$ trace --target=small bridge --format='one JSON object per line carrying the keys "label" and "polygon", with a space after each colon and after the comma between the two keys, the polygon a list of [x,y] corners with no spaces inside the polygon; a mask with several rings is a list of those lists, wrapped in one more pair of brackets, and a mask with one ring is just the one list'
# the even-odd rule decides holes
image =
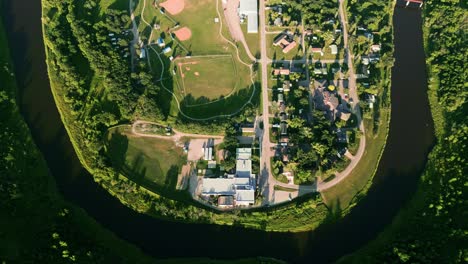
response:
{"label": "small bridge", "polygon": [[404,1],[406,5],[404,6],[407,7],[412,3],[417,4],[418,4],[420,9],[423,5],[423,0],[403,0],[403,3]]}

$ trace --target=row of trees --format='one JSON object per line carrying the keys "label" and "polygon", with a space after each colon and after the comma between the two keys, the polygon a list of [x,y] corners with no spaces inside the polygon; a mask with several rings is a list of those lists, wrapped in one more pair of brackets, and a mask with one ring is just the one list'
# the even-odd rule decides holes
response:
{"label": "row of trees", "polygon": [[279,0],[270,0],[268,4],[273,7],[282,7],[282,14],[280,15],[277,10],[272,12],[270,15],[270,25],[278,17],[282,16],[283,22],[287,25],[296,25],[302,21],[304,21],[305,26],[310,27],[316,27],[320,28],[324,22],[334,18],[338,11],[338,5],[337,1],[329,0],[319,1],[321,0],[299,0],[287,1],[287,2]]}

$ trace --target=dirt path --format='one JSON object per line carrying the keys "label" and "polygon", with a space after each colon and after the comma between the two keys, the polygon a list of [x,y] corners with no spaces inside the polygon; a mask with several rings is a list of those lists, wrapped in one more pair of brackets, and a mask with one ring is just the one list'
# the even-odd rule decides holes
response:
{"label": "dirt path", "polygon": [[221,139],[221,141],[224,137],[223,136],[215,135],[198,134],[181,132],[174,129],[172,129],[174,135],[171,136],[159,135],[143,133],[137,131],[136,126],[143,124],[146,124],[162,126],[161,124],[154,122],[140,120],[133,122],[131,129],[132,134],[143,137],[147,137],[158,138],[162,139],[178,141],[183,137],[205,138]]}
{"label": "dirt path", "polygon": [[241,42],[245,49],[248,56],[252,61],[256,61],[256,58],[252,54],[245,39],[245,37],[242,31],[240,24],[238,13],[239,0],[230,0],[225,4],[223,0],[223,5],[224,14],[226,21],[228,27],[232,37],[236,41]]}

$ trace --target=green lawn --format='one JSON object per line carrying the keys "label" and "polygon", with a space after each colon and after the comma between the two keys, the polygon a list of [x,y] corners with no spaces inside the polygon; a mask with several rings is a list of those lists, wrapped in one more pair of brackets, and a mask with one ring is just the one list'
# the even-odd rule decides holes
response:
{"label": "green lawn", "polygon": [[322,196],[329,208],[338,209],[336,205],[339,205],[340,209],[345,209],[351,203],[353,199],[360,191],[364,189],[374,174],[379,161],[382,150],[385,145],[388,127],[389,111],[388,109],[381,109],[382,113],[380,127],[377,135],[372,135],[372,121],[365,120],[366,130],[366,149],[361,159],[356,167],[343,181],[333,187],[322,192]]}
{"label": "green lawn", "polygon": [[259,39],[260,37],[258,33],[247,33],[247,24],[242,24],[241,27],[246,41],[252,55],[257,58],[260,58],[260,48],[259,43],[260,43]]}
{"label": "green lawn", "polygon": [[195,101],[221,99],[219,98],[229,96],[241,82],[237,73],[237,69],[231,56],[223,56],[221,57],[208,57],[185,59],[177,60],[175,63],[177,67],[177,84],[184,96],[194,97]]}
{"label": "green lawn", "polygon": [[108,154],[112,162],[115,169],[123,171],[125,175],[136,182],[144,182],[154,184],[163,188],[174,189],[177,182],[177,178],[181,167],[185,162],[185,157],[182,148],[176,146],[172,140],[168,140],[155,138],[141,137],[137,137],[128,133],[128,128],[117,128],[109,131],[107,139],[108,141]]}

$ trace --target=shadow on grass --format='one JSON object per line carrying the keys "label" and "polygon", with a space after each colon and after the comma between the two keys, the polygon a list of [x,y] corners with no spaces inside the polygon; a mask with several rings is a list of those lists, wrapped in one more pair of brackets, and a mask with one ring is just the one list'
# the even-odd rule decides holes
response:
{"label": "shadow on grass", "polygon": [[117,175],[123,171],[125,163],[127,150],[128,150],[128,140],[127,136],[122,134],[114,133],[111,138],[108,144],[107,149],[107,154],[115,171],[116,176]]}
{"label": "shadow on grass", "polygon": [[[251,104],[247,104],[257,108],[259,101],[260,89],[260,85],[257,81],[255,84],[255,89],[251,86],[240,90],[228,97],[221,97],[218,99],[210,100],[205,97],[195,99],[191,94],[186,95],[181,102],[182,111],[188,116],[196,118],[208,118],[219,115],[230,115],[236,112],[244,106],[252,96]],[[180,119],[185,119],[182,115],[178,114]],[[190,105],[200,104],[205,103],[197,106],[187,106]],[[240,110],[239,114],[243,112]],[[255,92],[255,95],[251,95]]]}

